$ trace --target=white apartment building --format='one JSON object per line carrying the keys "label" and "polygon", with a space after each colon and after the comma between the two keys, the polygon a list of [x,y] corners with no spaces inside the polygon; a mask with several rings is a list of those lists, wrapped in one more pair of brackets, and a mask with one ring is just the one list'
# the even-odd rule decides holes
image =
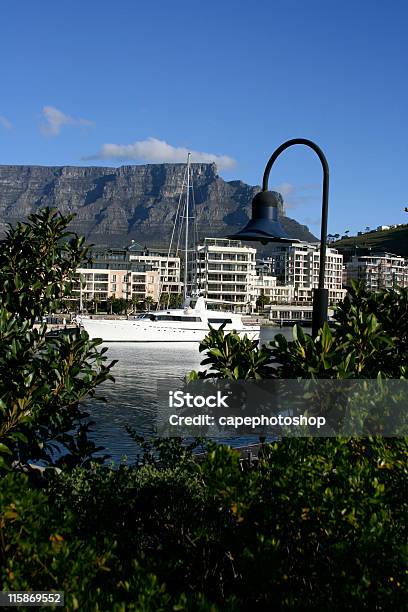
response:
{"label": "white apartment building", "polygon": [[366,288],[371,291],[378,291],[385,288],[402,287],[408,287],[408,260],[402,257],[388,253],[375,253],[365,256],[353,256],[350,262],[345,264],[344,277],[344,283],[349,286],[352,280],[363,282]]}
{"label": "white apartment building", "polygon": [[[318,282],[320,263],[320,245],[301,242],[297,243],[279,244],[271,245],[272,255],[258,263],[258,272],[262,272],[276,277],[278,284],[294,287],[293,301],[297,303],[312,303],[313,288],[318,288]],[[343,287],[343,256],[335,248],[327,248],[326,252],[325,275],[325,286],[329,291],[329,304],[335,304],[344,299],[346,291]]]}
{"label": "white apartment building", "polygon": [[278,284],[277,277],[261,274],[256,276],[255,277],[253,287],[254,288],[255,302],[262,294],[268,299],[270,304],[288,304],[294,301],[295,290],[293,286],[286,286]]}
{"label": "white apartment building", "polygon": [[173,293],[178,294],[182,292],[182,286],[180,272],[180,257],[170,256],[157,253],[149,253],[147,250],[143,253],[135,253],[129,252],[129,263],[137,263],[143,266],[147,269],[158,272],[161,286],[161,293]]}
{"label": "white apartment building", "polygon": [[251,312],[255,306],[256,298],[254,286],[255,282],[256,249],[244,245],[239,241],[221,238],[205,238],[204,243],[197,247],[196,284],[199,291],[205,297],[210,308],[230,310],[237,312]]}

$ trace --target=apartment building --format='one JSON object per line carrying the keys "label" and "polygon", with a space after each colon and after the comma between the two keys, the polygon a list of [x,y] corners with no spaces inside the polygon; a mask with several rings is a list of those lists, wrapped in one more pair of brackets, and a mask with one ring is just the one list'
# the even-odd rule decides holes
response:
{"label": "apartment building", "polygon": [[[312,303],[313,289],[318,287],[318,281],[320,265],[320,245],[301,242],[300,243],[271,245],[271,255],[267,258],[260,261],[257,266],[258,273],[268,274],[276,277],[278,284],[294,288],[293,301],[297,303]],[[335,304],[344,299],[346,291],[343,287],[343,257],[335,248],[327,248],[325,268],[325,285],[329,292],[329,304]]]}
{"label": "apartment building", "polygon": [[[159,272],[152,270],[140,270],[102,269],[79,268],[77,271],[78,277],[78,283],[74,291],[78,296],[82,295],[83,303],[90,301],[104,302],[111,297],[129,300],[136,298],[141,301],[149,297],[154,301],[158,300],[160,284]],[[79,284],[79,278],[83,283],[82,289]]]}
{"label": "apartment building", "polygon": [[[83,304],[87,301],[105,302],[110,297],[141,301],[149,297],[156,303],[161,293],[179,293],[183,290],[180,280],[180,258],[157,252],[151,252],[145,247],[133,244],[127,249],[95,249],[90,253],[91,261],[77,271],[78,281],[73,293],[82,297]],[[80,277],[84,285],[81,289],[79,281]]]}
{"label": "apartment building", "polygon": [[[256,263],[256,248],[244,245],[239,241],[221,238],[207,238],[197,248],[197,256],[193,262],[189,262],[188,279],[189,286],[196,288],[206,297],[208,305],[213,308],[249,313],[255,309],[259,295],[266,295],[270,304],[311,304],[313,288],[318,286],[320,259],[319,246],[306,243],[271,245],[271,256]],[[180,258],[133,244],[128,249],[93,249],[92,262],[78,270],[78,280],[80,273],[85,284],[81,290],[78,282],[75,293],[82,295],[83,303],[90,301],[104,302],[110,297],[141,301],[149,297],[156,303],[162,293],[180,294],[183,290]],[[342,286],[343,257],[336,249],[328,248],[326,262],[326,286],[329,290],[329,304],[335,304],[344,298],[346,291]]]}
{"label": "apartment building", "polygon": [[266,297],[270,304],[288,304],[294,301],[295,290],[293,286],[287,286],[279,284],[276,277],[267,275],[261,273],[261,274],[255,276],[253,285],[255,301],[262,295]]}
{"label": "apartment building", "polygon": [[198,290],[206,297],[209,307],[220,309],[231,310],[235,312],[251,312],[255,306],[256,298],[254,285],[255,281],[256,249],[244,245],[239,241],[221,238],[205,238],[204,243],[197,247],[197,261],[193,272]]}
{"label": "apartment building", "polygon": [[363,282],[367,289],[375,292],[385,288],[392,288],[397,286],[408,287],[408,260],[400,256],[385,252],[383,253],[375,253],[365,256],[353,256],[349,262],[345,264],[344,275],[344,284],[349,287],[352,280]]}
{"label": "apartment building", "polygon": [[173,293],[178,294],[182,292],[183,287],[181,281],[181,266],[180,257],[173,256],[169,256],[163,253],[151,252],[146,249],[142,252],[132,252],[130,246],[129,253],[129,262],[134,265],[136,263],[146,267],[148,269],[157,272],[160,280],[162,293]]}

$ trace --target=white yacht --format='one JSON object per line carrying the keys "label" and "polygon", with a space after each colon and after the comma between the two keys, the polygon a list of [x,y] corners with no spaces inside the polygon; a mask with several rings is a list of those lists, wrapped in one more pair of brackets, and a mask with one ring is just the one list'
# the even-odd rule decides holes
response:
{"label": "white yacht", "polygon": [[83,318],[78,317],[77,321],[87,332],[91,338],[100,338],[106,342],[201,342],[208,333],[211,325],[215,330],[225,323],[224,332],[236,331],[241,337],[246,336],[254,340],[259,340],[260,325],[245,325],[240,314],[211,310],[207,309],[204,297],[197,298],[187,298],[183,308],[153,311],[123,320]]}

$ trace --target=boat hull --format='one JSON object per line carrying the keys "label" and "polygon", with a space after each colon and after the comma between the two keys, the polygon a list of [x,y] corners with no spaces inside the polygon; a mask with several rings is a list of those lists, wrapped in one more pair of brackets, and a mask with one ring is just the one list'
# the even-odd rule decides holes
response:
{"label": "boat hull", "polygon": [[[208,328],[199,328],[173,327],[161,325],[147,325],[137,321],[127,320],[102,320],[86,319],[81,322],[82,326],[91,338],[100,338],[106,342],[139,342],[143,343],[150,342],[201,342],[209,332]],[[235,331],[230,325],[224,328],[225,333],[236,331],[242,337],[246,336],[253,340],[259,340],[259,336],[260,330],[259,326],[249,326]]]}

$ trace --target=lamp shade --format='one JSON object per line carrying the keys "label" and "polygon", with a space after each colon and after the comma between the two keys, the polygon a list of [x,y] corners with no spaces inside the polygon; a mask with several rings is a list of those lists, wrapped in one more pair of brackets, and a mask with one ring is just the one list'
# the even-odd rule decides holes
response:
{"label": "lamp shade", "polygon": [[278,213],[278,205],[282,202],[282,197],[278,192],[272,191],[261,191],[253,198],[252,205],[252,218],[242,230],[235,234],[227,237],[231,239],[250,241],[257,241],[263,244],[270,242],[282,242],[286,243],[290,242],[299,242],[299,240],[289,237],[279,220]]}

